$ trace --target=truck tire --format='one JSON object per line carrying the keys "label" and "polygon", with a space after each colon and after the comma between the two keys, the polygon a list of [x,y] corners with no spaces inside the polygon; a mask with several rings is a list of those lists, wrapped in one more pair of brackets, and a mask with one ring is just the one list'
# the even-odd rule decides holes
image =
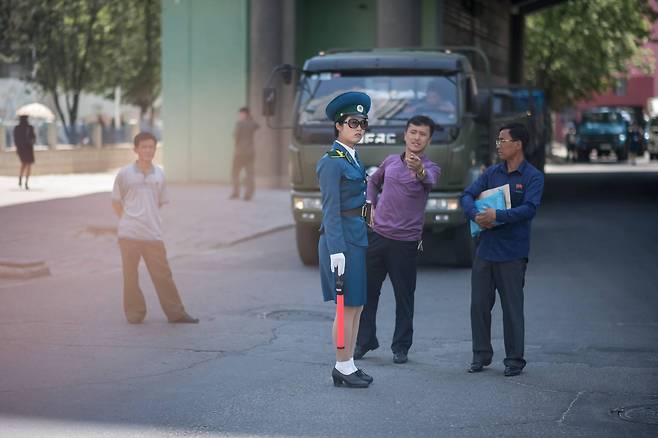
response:
{"label": "truck tire", "polygon": [[628,154],[627,150],[621,150],[617,152],[617,160],[621,162],[622,161],[626,161],[628,158]]}
{"label": "truck tire", "polygon": [[318,265],[319,261],[318,252],[319,233],[317,225],[301,224],[297,223],[296,226],[296,240],[298,252],[300,259],[304,265],[309,266]]}
{"label": "truck tire", "polygon": [[475,258],[475,252],[476,246],[475,241],[470,234],[470,227],[468,223],[466,223],[455,229],[454,240],[453,242],[457,265],[463,267],[471,267]]}

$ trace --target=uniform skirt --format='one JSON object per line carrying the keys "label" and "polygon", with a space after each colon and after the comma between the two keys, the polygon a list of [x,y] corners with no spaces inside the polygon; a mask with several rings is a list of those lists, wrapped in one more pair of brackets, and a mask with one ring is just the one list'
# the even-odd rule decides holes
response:
{"label": "uniform skirt", "polygon": [[[347,249],[345,253],[344,298],[344,302],[346,306],[355,307],[366,305],[366,259],[367,247],[356,246],[346,242]],[[318,248],[322,290],[324,301],[336,301],[335,281],[336,274],[331,272],[330,255],[326,242],[325,234],[322,234],[319,239]]]}

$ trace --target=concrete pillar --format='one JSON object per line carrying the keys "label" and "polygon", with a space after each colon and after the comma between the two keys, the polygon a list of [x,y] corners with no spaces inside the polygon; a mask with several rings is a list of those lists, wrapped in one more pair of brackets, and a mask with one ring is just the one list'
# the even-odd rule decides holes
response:
{"label": "concrete pillar", "polygon": [[91,142],[93,146],[97,148],[101,148],[103,146],[102,141],[102,126],[98,123],[94,123],[93,125],[92,123],[91,134]]}
{"label": "concrete pillar", "polygon": [[0,152],[4,152],[7,146],[6,141],[6,135],[5,128],[1,123],[0,125]]}
{"label": "concrete pillar", "polygon": [[[296,40],[297,0],[283,0],[282,58],[280,62],[296,65]],[[279,187],[288,187],[290,183],[289,166],[289,152],[288,148],[291,143],[292,137],[292,129],[280,130],[279,182]],[[278,110],[278,121],[283,125],[288,126],[292,124],[292,109],[294,105],[296,87],[295,81],[291,85],[282,87],[280,95],[280,106]],[[296,74],[293,80],[297,78]]]}
{"label": "concrete pillar", "polygon": [[523,61],[524,57],[524,43],[525,37],[524,33],[525,25],[525,15],[518,13],[512,13],[510,17],[509,54],[509,82],[512,84],[522,84],[524,80],[524,65]]}
{"label": "concrete pillar", "polygon": [[377,46],[381,48],[396,47],[415,47],[420,45],[421,41],[421,32],[420,13],[421,7],[420,0],[378,0],[377,5]]}
{"label": "concrete pillar", "polygon": [[[280,157],[284,152],[280,143],[280,131],[268,128],[264,117],[262,117],[262,91],[273,68],[282,63],[282,8],[285,2],[281,0],[251,0],[250,7],[250,44],[249,63],[250,67],[249,78],[249,105],[252,116],[262,127],[255,134],[256,160],[256,177],[258,186],[273,187],[278,185],[279,175],[283,174]],[[235,119],[239,109],[235,108]]]}
{"label": "concrete pillar", "polygon": [[54,123],[47,123],[46,132],[46,142],[50,149],[55,149],[58,139],[57,125]]}
{"label": "concrete pillar", "polygon": [[128,126],[128,137],[126,140],[127,143],[131,143],[132,145],[135,136],[140,132],[140,128],[139,123],[135,122],[133,123],[129,123]]}

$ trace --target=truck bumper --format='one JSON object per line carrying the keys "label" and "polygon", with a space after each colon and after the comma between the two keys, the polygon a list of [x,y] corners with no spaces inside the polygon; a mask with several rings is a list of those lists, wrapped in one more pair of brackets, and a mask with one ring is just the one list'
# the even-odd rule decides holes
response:
{"label": "truck bumper", "polygon": [[[459,203],[459,197],[462,192],[431,192],[425,210],[425,228],[437,232],[464,224],[466,222],[463,212]],[[297,191],[293,190],[291,193],[291,205],[294,219],[297,224],[320,224],[322,220],[321,192],[317,191]]]}

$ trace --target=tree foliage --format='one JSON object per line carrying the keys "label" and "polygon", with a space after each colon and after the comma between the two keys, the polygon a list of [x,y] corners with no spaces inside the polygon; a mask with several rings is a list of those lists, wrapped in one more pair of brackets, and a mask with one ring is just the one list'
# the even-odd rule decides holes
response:
{"label": "tree foliage", "polygon": [[628,75],[631,65],[649,72],[654,68],[654,60],[651,52],[640,47],[651,38],[651,28],[658,15],[651,7],[649,0],[572,0],[527,17],[526,37],[526,80],[531,84],[545,90],[548,103],[552,109],[561,109],[577,101],[605,91],[618,79]]}
{"label": "tree foliage", "polygon": [[158,0],[143,0],[139,2],[128,0],[0,0],[0,21],[7,24],[2,30],[0,49],[4,58],[19,59],[29,73],[26,79],[36,83],[52,97],[69,139],[73,143],[77,142],[76,124],[81,93],[85,91],[105,93],[119,85],[126,90],[125,97],[128,102],[139,105],[143,112],[150,107],[159,93],[160,83],[160,60],[159,53],[160,31],[160,5]]}

